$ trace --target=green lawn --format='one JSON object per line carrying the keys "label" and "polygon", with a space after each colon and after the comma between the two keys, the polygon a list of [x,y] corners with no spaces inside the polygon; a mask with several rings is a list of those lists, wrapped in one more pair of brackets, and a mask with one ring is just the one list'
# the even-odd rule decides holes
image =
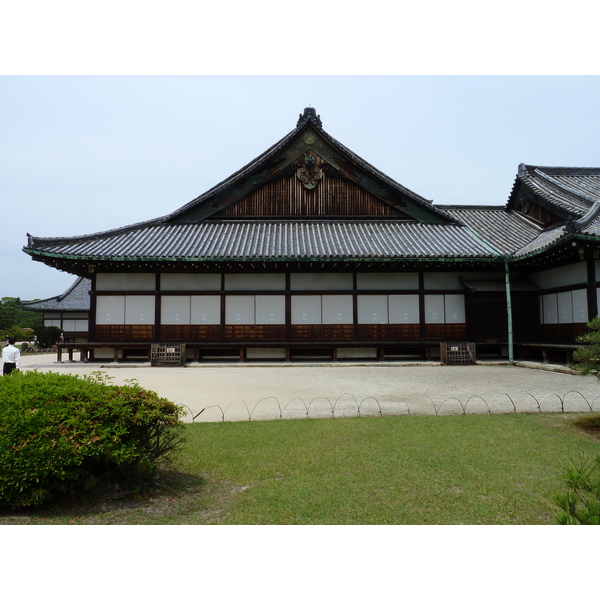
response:
{"label": "green lawn", "polygon": [[114,497],[91,504],[0,515],[0,523],[247,524],[554,524],[557,510],[552,503],[554,495],[562,491],[561,469],[569,459],[600,452],[598,441],[572,425],[573,415],[429,416],[193,424],[186,426],[187,444],[170,472],[162,473],[160,491],[132,499]]}

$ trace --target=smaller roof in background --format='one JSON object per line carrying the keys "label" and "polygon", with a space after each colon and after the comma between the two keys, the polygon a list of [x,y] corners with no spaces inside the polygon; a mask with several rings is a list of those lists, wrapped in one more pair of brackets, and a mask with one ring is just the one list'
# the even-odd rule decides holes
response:
{"label": "smaller roof in background", "polygon": [[568,213],[576,217],[580,217],[588,213],[595,203],[600,202],[600,168],[549,167],[520,164],[516,180],[508,204],[512,208],[520,193],[519,187],[523,186],[557,209]]}
{"label": "smaller roof in background", "polygon": [[60,311],[72,312],[79,311],[90,311],[90,299],[91,283],[90,279],[79,276],[72,286],[66,291],[63,294],[46,299],[27,302],[23,302],[22,307],[27,310]]}

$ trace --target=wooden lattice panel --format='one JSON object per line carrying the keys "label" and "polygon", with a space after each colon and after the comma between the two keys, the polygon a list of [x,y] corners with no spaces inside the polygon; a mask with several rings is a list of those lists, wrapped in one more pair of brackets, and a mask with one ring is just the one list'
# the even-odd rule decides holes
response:
{"label": "wooden lattice panel", "polygon": [[440,360],[443,365],[470,365],[476,363],[476,350],[475,343],[462,341],[460,342],[444,342],[440,343]]}
{"label": "wooden lattice panel", "polygon": [[151,366],[163,366],[167,367],[174,366],[183,366],[185,362],[186,346],[187,345],[174,343],[175,344],[152,344],[151,351]]}

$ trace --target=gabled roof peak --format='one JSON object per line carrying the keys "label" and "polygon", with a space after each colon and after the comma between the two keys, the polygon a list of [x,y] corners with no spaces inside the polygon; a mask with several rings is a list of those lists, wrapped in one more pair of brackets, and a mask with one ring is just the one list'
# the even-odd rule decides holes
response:
{"label": "gabled roof peak", "polygon": [[303,126],[309,122],[312,122],[317,128],[322,129],[322,122],[320,116],[316,114],[316,109],[311,107],[307,107],[304,109],[304,113],[299,115],[299,119],[297,123],[296,127],[299,128]]}

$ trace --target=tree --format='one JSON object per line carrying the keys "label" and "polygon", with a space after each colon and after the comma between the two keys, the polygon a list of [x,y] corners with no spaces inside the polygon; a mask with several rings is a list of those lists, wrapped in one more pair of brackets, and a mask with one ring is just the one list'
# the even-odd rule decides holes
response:
{"label": "tree", "polygon": [[20,298],[10,297],[3,297],[0,301],[0,330],[7,332],[11,331],[15,327],[20,329],[27,328],[33,329],[37,326],[42,325],[42,314],[38,311],[28,311],[23,308]]}
{"label": "tree", "polygon": [[3,297],[0,302],[0,329],[8,329],[14,325],[16,325],[18,320],[18,313],[21,303],[19,298]]}
{"label": "tree", "polygon": [[600,379],[600,316],[596,316],[587,324],[588,332],[579,337],[578,341],[588,344],[587,346],[576,349],[573,354],[573,361],[572,368],[578,371],[582,374],[592,374]]}
{"label": "tree", "polygon": [[558,524],[573,525],[579,524],[586,525],[600,525],[600,455],[593,458],[584,457],[566,466],[564,476],[566,487],[566,491],[555,497],[554,503],[561,511],[557,518]]}

